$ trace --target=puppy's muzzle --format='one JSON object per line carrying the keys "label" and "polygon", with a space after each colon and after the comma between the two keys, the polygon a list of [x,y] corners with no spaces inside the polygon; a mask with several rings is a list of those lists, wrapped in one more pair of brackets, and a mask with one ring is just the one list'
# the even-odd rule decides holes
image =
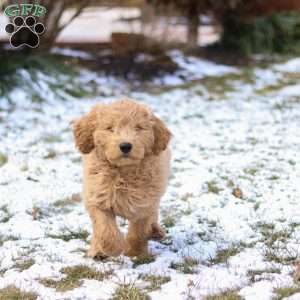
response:
{"label": "puppy's muzzle", "polygon": [[122,153],[127,155],[128,154],[129,154],[132,148],[132,144],[130,143],[124,142],[126,143],[121,143],[119,146]]}

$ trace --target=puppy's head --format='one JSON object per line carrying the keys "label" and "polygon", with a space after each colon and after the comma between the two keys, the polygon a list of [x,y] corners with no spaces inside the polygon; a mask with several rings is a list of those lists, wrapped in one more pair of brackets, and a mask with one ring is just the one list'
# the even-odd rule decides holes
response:
{"label": "puppy's head", "polygon": [[95,148],[113,165],[120,166],[138,164],[142,159],[148,155],[158,155],[161,151],[165,150],[171,137],[171,133],[160,119],[155,116],[147,107],[131,100],[121,100],[110,104],[97,104],[88,114],[73,122],[73,128],[76,145],[83,154],[88,154]]}

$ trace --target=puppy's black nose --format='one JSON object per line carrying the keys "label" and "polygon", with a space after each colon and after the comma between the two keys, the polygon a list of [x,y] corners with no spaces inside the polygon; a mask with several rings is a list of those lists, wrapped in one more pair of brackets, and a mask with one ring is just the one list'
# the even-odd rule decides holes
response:
{"label": "puppy's black nose", "polygon": [[127,154],[131,151],[132,147],[132,144],[130,143],[121,143],[119,146],[121,151],[125,154]]}

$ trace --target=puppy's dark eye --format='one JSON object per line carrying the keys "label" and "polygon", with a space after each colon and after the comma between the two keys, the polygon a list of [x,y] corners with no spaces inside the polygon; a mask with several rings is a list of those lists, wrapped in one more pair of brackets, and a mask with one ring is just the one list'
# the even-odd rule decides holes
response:
{"label": "puppy's dark eye", "polygon": [[136,125],[136,127],[135,127],[137,131],[145,130],[145,128],[144,127],[140,125]]}
{"label": "puppy's dark eye", "polygon": [[111,126],[108,126],[104,129],[107,131],[113,132],[114,130],[115,129]]}

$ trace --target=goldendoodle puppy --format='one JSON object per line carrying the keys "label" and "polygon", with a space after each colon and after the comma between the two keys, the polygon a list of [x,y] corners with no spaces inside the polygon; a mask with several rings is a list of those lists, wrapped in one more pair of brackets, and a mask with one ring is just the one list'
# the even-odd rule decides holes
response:
{"label": "goldendoodle puppy", "polygon": [[[168,146],[171,136],[170,132],[161,120],[154,115],[148,107],[127,99],[108,104],[96,104],[88,114],[73,122],[73,128],[76,145],[83,155],[84,171],[84,199],[86,208],[92,221],[93,233],[90,249],[87,254],[91,257],[100,256],[116,256],[122,253],[131,256],[146,254],[148,250],[148,239],[154,239],[158,240],[164,238],[164,232],[158,224],[158,213],[160,200],[166,189],[169,172],[170,154]],[[120,216],[129,220],[129,230],[125,240],[117,225],[115,216]]]}

